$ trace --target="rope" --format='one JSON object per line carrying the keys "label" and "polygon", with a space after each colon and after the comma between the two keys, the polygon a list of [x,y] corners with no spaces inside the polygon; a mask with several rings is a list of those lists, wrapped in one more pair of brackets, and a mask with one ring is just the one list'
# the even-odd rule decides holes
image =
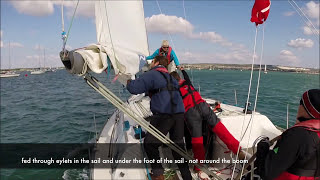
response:
{"label": "rope", "polygon": [[[245,110],[244,119],[242,123],[241,133],[240,133],[242,137],[240,138],[240,143],[241,141],[243,139],[245,132],[243,134],[243,130],[246,114],[247,114],[248,104],[250,96],[251,87],[252,81],[253,71],[253,67],[255,59],[256,49],[257,36],[258,32],[257,29],[258,31],[257,25],[256,27],[256,31],[255,36],[254,47],[252,59],[251,73],[250,78],[248,92],[246,104]],[[238,158],[238,157],[240,150],[240,144],[239,142],[239,144],[236,156],[236,161]],[[233,179],[235,171],[235,166],[234,166],[231,179]],[[249,126],[250,122],[248,125]]]}

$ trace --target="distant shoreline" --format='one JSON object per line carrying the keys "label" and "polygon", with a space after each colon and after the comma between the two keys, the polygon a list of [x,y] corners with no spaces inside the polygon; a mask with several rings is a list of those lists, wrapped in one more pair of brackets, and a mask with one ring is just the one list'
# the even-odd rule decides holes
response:
{"label": "distant shoreline", "polygon": [[[251,70],[252,66],[251,64],[212,64],[202,63],[200,64],[181,64],[185,69],[189,69],[208,70]],[[271,71],[280,72],[292,72],[297,73],[316,74],[320,74],[320,69],[308,68],[297,67],[293,67],[274,65],[266,65],[266,70],[267,72]],[[258,71],[260,67],[260,65],[255,64],[253,68],[255,70],[253,71]],[[261,71],[265,71],[265,65],[261,65]]]}
{"label": "distant shoreline", "polygon": [[[211,64],[207,63],[193,64],[189,64],[183,63],[185,64],[181,64],[186,70],[190,69],[205,70],[251,70],[251,64]],[[308,68],[297,67],[293,67],[274,65],[266,65],[266,70],[267,72],[271,71],[278,72],[292,72],[296,73],[315,74],[320,74],[320,69]],[[32,71],[40,69],[38,68],[18,68],[14,69],[2,69],[0,70],[1,72],[12,71]],[[259,70],[259,65],[255,64],[253,68],[254,68],[254,72]],[[51,68],[54,69],[66,69],[63,67],[54,67],[56,68]],[[264,71],[265,66],[263,64],[260,70]],[[50,68],[45,68],[48,69]]]}

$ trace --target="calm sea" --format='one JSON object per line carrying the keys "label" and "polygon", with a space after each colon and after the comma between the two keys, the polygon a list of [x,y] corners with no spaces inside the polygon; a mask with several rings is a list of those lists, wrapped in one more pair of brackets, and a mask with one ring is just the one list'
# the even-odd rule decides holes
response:
{"label": "calm sea", "polygon": [[[1,78],[1,124],[0,128],[1,132],[1,143],[83,143],[87,142],[94,137],[94,133],[101,130],[104,123],[115,109],[108,101],[86,84],[83,78],[69,74],[64,70],[60,70],[56,72],[50,72],[40,75],[30,75],[30,72],[21,72],[20,77],[14,78]],[[289,105],[289,124],[293,125],[295,121],[295,117],[301,94],[308,89],[313,88],[319,88],[319,75],[315,75],[280,72],[268,72],[268,74],[261,74],[261,79],[257,107],[257,111],[268,116],[274,124],[286,128],[287,105]],[[224,103],[235,105],[235,92],[236,90],[238,106],[243,106],[247,97],[250,74],[250,71],[215,70],[211,71],[207,70],[194,70],[192,71],[187,71],[192,79],[195,87],[199,88],[203,97],[217,99]],[[68,169],[1,169],[0,174],[0,180],[13,179],[73,179],[88,179],[88,170]],[[95,76],[114,92],[124,100],[130,97],[125,88],[118,83],[112,83],[112,74],[108,79],[106,74],[99,74]],[[250,100],[253,107],[255,96],[258,76],[258,72],[254,72]],[[96,123],[96,129],[95,127],[94,118]]]}

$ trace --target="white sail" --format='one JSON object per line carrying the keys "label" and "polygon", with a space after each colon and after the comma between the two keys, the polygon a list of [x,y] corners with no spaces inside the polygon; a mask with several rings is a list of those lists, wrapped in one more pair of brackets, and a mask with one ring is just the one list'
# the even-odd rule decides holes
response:
{"label": "white sail", "polygon": [[148,50],[147,37],[144,16],[143,2],[140,0],[135,0],[133,1],[96,1],[95,7],[96,25],[97,37],[98,43],[105,47],[105,48],[114,68],[116,74],[121,74],[132,75],[136,74],[145,62],[145,56],[148,55]]}

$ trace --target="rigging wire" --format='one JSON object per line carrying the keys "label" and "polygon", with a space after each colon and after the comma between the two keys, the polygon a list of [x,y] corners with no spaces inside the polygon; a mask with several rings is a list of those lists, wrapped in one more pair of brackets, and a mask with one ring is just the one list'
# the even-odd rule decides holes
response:
{"label": "rigging wire", "polygon": [[[62,34],[63,38],[63,51],[65,51],[65,46],[69,37],[69,35],[74,19],[77,9],[77,8],[79,4],[79,0],[78,0],[75,8],[74,11],[71,21],[70,26],[69,26],[67,34],[65,34],[64,30],[63,32]],[[62,19],[63,17],[63,12],[62,14]],[[64,25],[64,20],[63,22],[63,27]],[[64,27],[62,28],[64,29]],[[63,4],[62,5],[63,7]],[[63,11],[63,8],[62,9]]]}
{"label": "rigging wire", "polygon": [[294,0],[292,0],[292,1],[304,16],[309,22],[312,26],[314,28],[315,32],[319,34],[319,32],[313,24],[312,22],[303,11],[296,3]]}
{"label": "rigging wire", "polygon": [[[299,15],[301,18],[309,28],[312,32],[313,35],[315,35],[317,40],[319,41],[318,34],[319,36],[319,32],[313,24],[312,22],[306,15],[298,5],[292,0],[292,1],[294,4],[291,3],[290,0],[288,0],[289,3]],[[307,21],[308,19],[308,23]]]}
{"label": "rigging wire", "polygon": [[[184,0],[183,0],[183,3],[184,17],[187,22],[187,18],[185,5]],[[187,66],[190,68],[191,71],[191,82],[193,85],[193,68],[191,68],[189,67],[191,66]],[[186,33],[187,31],[187,25],[186,23],[185,27]]]}
{"label": "rigging wire", "polygon": [[64,0],[62,0],[61,8],[61,12],[62,24],[62,32],[64,32],[64,7],[63,9],[64,5]]}
{"label": "rigging wire", "polygon": [[[172,38],[170,32],[167,32],[167,33],[169,36],[170,40],[172,44],[173,49],[175,49],[175,46]],[[158,0],[156,0],[160,13],[164,15],[159,4]]]}
{"label": "rigging wire", "polygon": [[[251,127],[250,128],[249,135],[246,147],[247,150],[249,146],[250,136],[251,138],[252,129],[254,121],[254,117],[256,110],[257,103],[259,90],[261,74],[261,70],[263,54],[264,46],[264,37],[265,29],[265,25],[263,22],[263,27],[262,40],[261,53],[260,58],[260,62],[258,78],[257,82],[256,93],[255,99],[253,113],[252,111],[251,117],[249,123]],[[244,169],[245,166],[243,165],[246,163],[243,163],[240,177],[242,176]],[[245,156],[245,160],[247,156],[247,154],[246,153]]]}
{"label": "rigging wire", "polygon": [[[250,78],[249,84],[248,91],[247,99],[245,109],[244,119],[242,123],[241,133],[239,134],[241,134],[242,138],[240,138],[239,142],[243,141],[242,140],[243,136],[242,135],[246,133],[243,133],[243,129],[246,115],[247,114],[248,104],[250,96],[252,80],[253,72],[253,67],[255,59],[256,49],[257,36],[258,32],[258,27],[256,26],[255,38],[254,43],[254,48],[252,58],[252,62]],[[236,161],[238,158],[239,153],[240,151],[240,143],[239,144],[236,156]],[[235,171],[235,166],[234,166],[231,179],[233,179]]]}

